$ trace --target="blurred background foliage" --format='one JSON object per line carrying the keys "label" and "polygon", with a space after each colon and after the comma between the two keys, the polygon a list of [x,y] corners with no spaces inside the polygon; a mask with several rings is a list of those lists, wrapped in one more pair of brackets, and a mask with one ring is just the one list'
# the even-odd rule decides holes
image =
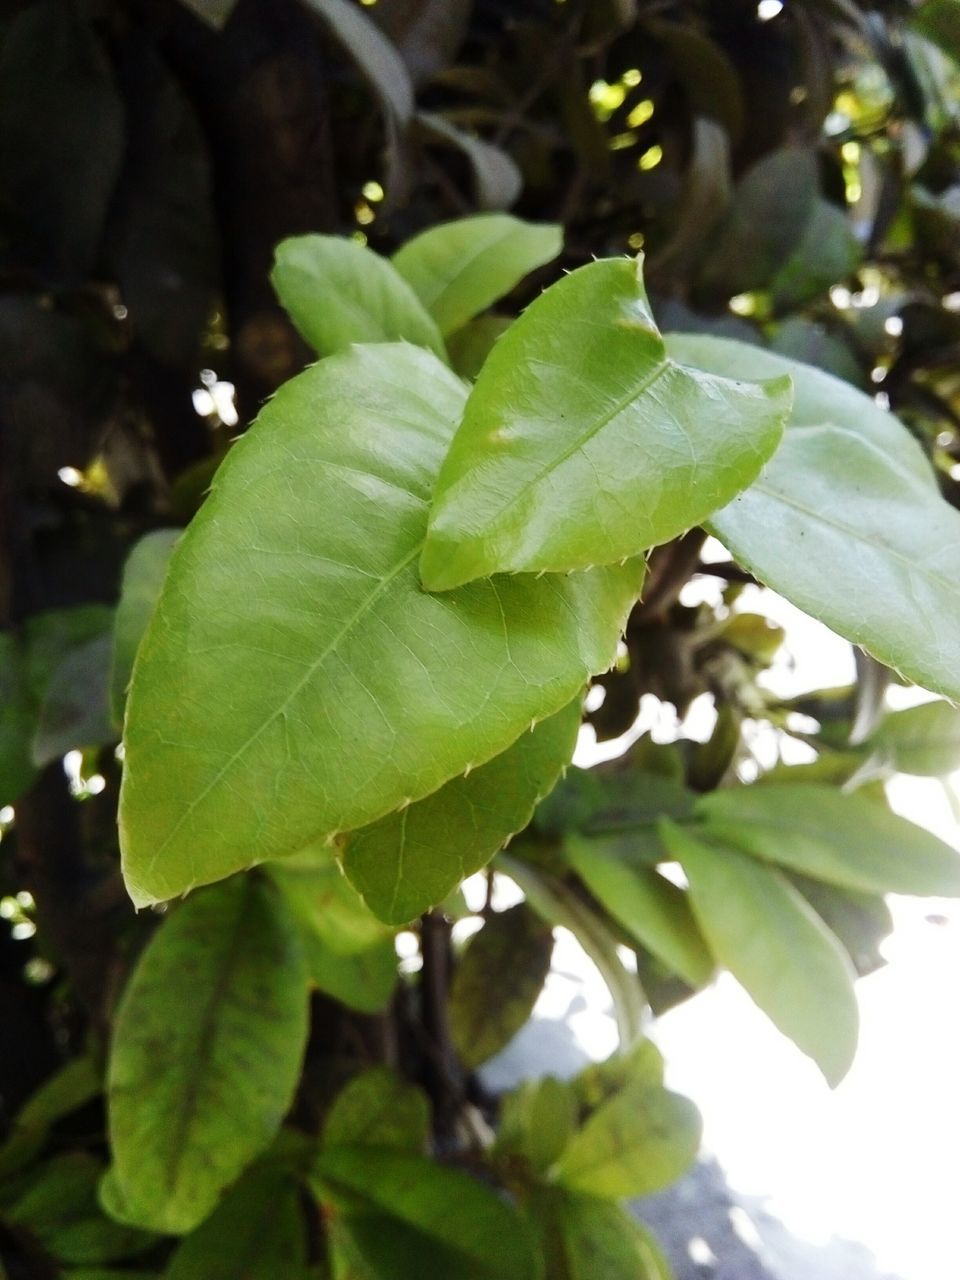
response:
{"label": "blurred background foliage", "polygon": [[[6,0],[0,19],[0,774],[0,1019],[7,1043],[0,1064],[0,1124],[63,1062],[104,1039],[123,980],[157,917],[133,917],[119,877],[115,828],[118,730],[109,710],[109,640],[124,560],[143,534],[189,521],[219,461],[265,397],[311,357],[275,300],[267,277],[275,244],[288,235],[317,231],[347,234],[386,253],[421,228],[483,208],[565,226],[564,266],[641,250],[661,327],[718,332],[757,343],[834,372],[896,411],[935,461],[945,497],[960,503],[960,4],[946,0],[378,0]],[[711,790],[748,754],[739,726],[752,715],[785,729],[796,711],[808,717],[818,779],[847,779],[865,760],[844,746],[885,680],[864,661],[860,685],[779,704],[756,682],[783,638],[766,619],[677,603],[682,585],[704,569],[727,580],[726,605],[747,579],[733,564],[702,565],[703,534],[696,531],[654,553],[647,596],[630,621],[623,658],[589,716],[601,740],[627,730],[645,693],[685,710],[700,693],[712,693],[721,714],[710,742],[665,748],[642,742],[627,765],[669,785]],[[340,1061],[378,1061],[397,1026],[318,996],[299,1109],[309,1115]],[[867,971],[887,922],[878,900],[836,896],[818,904]],[[51,1274],[34,1239],[3,1226],[10,1276]],[[89,1087],[80,1089],[62,1143],[97,1143],[102,1121]],[[689,989],[639,949],[638,962],[654,1004],[665,1008]],[[431,1072],[421,1040],[435,1031],[410,1002],[394,1021]],[[554,265],[526,280],[502,310],[513,315],[555,274]],[[499,326],[491,316],[459,343],[487,343]],[[431,939],[424,937],[424,980],[429,998]],[[545,843],[543,818],[525,848]]]}

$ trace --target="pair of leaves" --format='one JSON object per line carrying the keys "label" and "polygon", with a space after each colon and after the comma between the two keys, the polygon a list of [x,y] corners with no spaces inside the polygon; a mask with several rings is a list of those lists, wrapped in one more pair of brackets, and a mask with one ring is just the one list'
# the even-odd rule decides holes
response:
{"label": "pair of leaves", "polygon": [[212,492],[175,551],[163,593],[139,653],[128,709],[120,825],[125,874],[132,897],[140,906],[305,846],[311,841],[368,824],[506,750],[530,724],[566,706],[591,674],[610,665],[628,609],[638,593],[643,567],[635,563],[562,577],[488,579],[438,597],[423,592],[417,571],[436,471],[464,406],[464,387],[434,356],[409,346],[355,347],[320,363],[284,386],[222,465]]}
{"label": "pair of leaves", "polygon": [[562,241],[560,227],[525,223],[506,214],[482,214],[431,228],[406,243],[390,261],[348,239],[310,234],[285,240],[278,246],[271,279],[280,298],[302,336],[321,356],[332,354],[353,343],[407,340],[445,358],[444,340],[516,286],[530,272],[558,255]]}
{"label": "pair of leaves", "polygon": [[307,970],[297,931],[279,891],[263,877],[238,877],[192,897],[174,911],[151,940],[132,975],[117,1014],[108,1072],[108,1120],[114,1164],[103,1191],[109,1211],[119,1220],[170,1233],[189,1233],[212,1212],[223,1192],[273,1140],[295,1091],[307,1034]]}
{"label": "pair of leaves", "polygon": [[960,514],[939,496],[932,471],[915,442],[895,419],[850,386],[822,372],[750,346],[718,338],[677,334],[667,338],[672,356],[703,368],[754,378],[789,372],[796,387],[794,413],[781,446],[756,483],[709,519],[708,526],[745,568],[804,610],[908,678],[950,698],[960,698],[960,577],[952,551],[960,541]]}

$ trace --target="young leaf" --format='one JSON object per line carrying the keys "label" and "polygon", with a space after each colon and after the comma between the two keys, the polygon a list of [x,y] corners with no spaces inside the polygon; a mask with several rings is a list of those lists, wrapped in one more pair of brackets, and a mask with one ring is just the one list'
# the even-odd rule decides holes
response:
{"label": "young leaf", "polygon": [[211,1213],[222,1193],[272,1140],[293,1097],[307,1036],[306,970],[298,936],[277,889],[262,877],[245,875],[191,897],[161,925],[133,973],[118,1011],[108,1071],[109,1132],[114,1161],[113,1179],[125,1220],[171,1233],[190,1232]]}
{"label": "young leaf", "polygon": [[308,1274],[306,1226],[299,1185],[288,1173],[279,1169],[266,1167],[253,1170],[230,1191],[211,1216],[184,1240],[174,1254],[164,1274],[164,1280],[263,1280],[305,1280]]}
{"label": "young leaf", "polygon": [[537,299],[493,348],[469,397],[460,426],[440,471],[421,568],[426,588],[441,591],[496,572],[569,571],[619,561],[672,538],[701,521],[753,481],[778,444],[791,403],[787,378],[761,386],[741,384],[683,368],[668,357],[644,292],[639,261],[612,259],[592,263],[566,276]]}
{"label": "young leaf", "polygon": [[355,347],[319,363],[283,386],[222,465],[212,492],[176,548],[157,609],[141,645],[128,703],[120,823],[125,877],[133,900],[142,906],[341,832],[364,826],[506,750],[525,729],[570,703],[590,674],[611,664],[622,625],[642,582],[642,562],[563,577],[491,579],[439,598],[423,592],[417,571],[434,477],[463,405],[464,387],[435,357],[408,345]]}
{"label": "young leaf", "polygon": [[777,1027],[817,1063],[831,1087],[840,1083],[853,1061],[858,1038],[858,1010],[853,985],[855,974],[848,955],[810,905],[782,874],[734,850],[711,833],[707,844],[686,830],[666,821],[662,825],[663,838],[687,876],[693,910],[716,959],[728,968]]}
{"label": "young leaf", "polygon": [[[460,1172],[421,1157],[365,1146],[324,1147],[314,1160],[313,1172],[321,1202],[334,1204],[345,1214],[348,1224],[366,1215],[385,1215],[427,1237],[428,1246],[434,1242],[445,1248],[458,1264],[455,1270],[431,1272],[479,1280],[535,1280],[539,1270],[531,1241],[518,1214],[491,1189]],[[420,1274],[432,1274],[426,1267]]]}
{"label": "young leaf", "polygon": [[430,1126],[430,1107],[428,1098],[420,1088],[406,1082],[386,1067],[376,1067],[362,1072],[349,1081],[337,1095],[328,1113],[323,1130],[323,1143],[328,1146],[357,1146],[388,1147],[413,1153],[424,1152]]}
{"label": "young leaf", "polygon": [[563,1153],[576,1127],[577,1111],[575,1095],[568,1084],[553,1077],[548,1076],[535,1080],[526,1080],[502,1099],[494,1151],[498,1158],[523,1159],[536,1174],[544,1175]]}
{"label": "young leaf", "polygon": [[385,258],[345,237],[306,235],[285,239],[276,248],[271,281],[279,299],[303,338],[321,356],[328,356],[355,343],[378,343],[405,340],[445,358],[444,344],[437,327],[409,285]]}
{"label": "young leaf", "polygon": [[553,224],[531,224],[501,212],[476,215],[429,228],[404,244],[393,256],[393,263],[436,321],[444,337],[455,332],[513,289],[529,273],[557,257],[562,250],[562,228]]}
{"label": "young leaf", "polygon": [[960,768],[960,710],[942,701],[934,701],[887,714],[877,730],[864,743],[865,749],[880,753],[881,759],[897,772],[921,776],[945,776]]}
{"label": "young leaf", "polygon": [[573,835],[564,842],[565,854],[592,894],[635,939],[692,987],[701,987],[709,981],[714,969],[713,961],[694,920],[685,893],[655,871],[634,867],[619,857],[619,840],[587,839]]}
{"label": "young leaf", "polygon": [[596,1109],[570,1141],[557,1166],[555,1180],[570,1191],[612,1199],[652,1193],[679,1177],[695,1159],[700,1142],[702,1122],[692,1102],[663,1088],[644,1066],[641,1070],[627,1078],[622,1087]]}
{"label": "young leaf", "polygon": [[114,723],[122,724],[124,704],[137,650],[151,614],[156,604],[174,545],[181,530],[165,529],[147,534],[137,542],[131,551],[124,566],[121,594],[114,621],[111,685],[111,707]]}
{"label": "young leaf", "polygon": [[341,857],[344,872],[371,909],[383,920],[399,926],[442,901],[457,884],[486,864],[511,835],[526,826],[538,801],[549,791],[573,753],[580,722],[580,699],[523,734],[508,750],[466,775],[453,779],[431,795],[342,838]]}
{"label": "young leaf", "polygon": [[330,849],[313,847],[289,858],[266,864],[266,869],[285,896],[290,911],[299,928],[311,981],[321,990],[350,1007],[372,1014],[381,1011],[390,999],[397,982],[397,962],[393,932],[376,919],[337,867]]}
{"label": "young leaf", "polygon": [[460,1058],[468,1068],[478,1066],[498,1054],[528,1020],[548,974],[553,950],[553,931],[523,902],[489,918],[482,929],[467,942],[456,969],[450,993],[449,1012],[451,1038]]}
{"label": "young leaf", "polygon": [[715,837],[747,853],[824,882],[866,892],[909,894],[919,896],[960,896],[960,855],[943,841],[862,794],[814,784],[792,785],[783,783],[716,791],[698,799],[697,812],[711,839]]}
{"label": "young leaf", "polygon": [[542,1236],[549,1275],[573,1280],[671,1280],[671,1273],[659,1249],[648,1232],[617,1204],[596,1197],[573,1193],[557,1187],[542,1187],[532,1196],[529,1210]]}

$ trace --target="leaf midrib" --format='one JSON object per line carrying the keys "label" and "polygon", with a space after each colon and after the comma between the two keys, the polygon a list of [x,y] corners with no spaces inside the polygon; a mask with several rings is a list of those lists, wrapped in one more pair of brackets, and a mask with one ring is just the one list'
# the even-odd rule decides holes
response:
{"label": "leaf midrib", "polygon": [[217,786],[269,726],[277,720],[315,676],[316,672],[364,617],[376,601],[411,562],[419,556],[423,546],[423,538],[411,550],[403,556],[377,584],[309,666],[304,674],[273,712],[268,715],[226,761],[198,795],[185,806],[177,820],[156,847],[144,874],[149,876],[171,842],[196,809]]}

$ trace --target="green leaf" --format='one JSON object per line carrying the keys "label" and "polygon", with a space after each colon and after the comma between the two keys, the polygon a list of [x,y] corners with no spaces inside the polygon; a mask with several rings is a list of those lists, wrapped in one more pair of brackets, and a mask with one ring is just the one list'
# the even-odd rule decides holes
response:
{"label": "green leaf", "polygon": [[780,311],[799,306],[825,293],[831,285],[851,275],[863,259],[863,249],[847,216],[837,207],[824,199],[816,198],[796,249],[777,272],[770,284],[773,305]]}
{"label": "green leaf", "polygon": [[526,1162],[532,1171],[540,1175],[546,1174],[561,1156],[574,1132],[577,1116],[576,1098],[569,1085],[551,1076],[536,1080],[526,1080],[502,1099],[494,1151],[495,1157],[512,1161],[518,1157]]}
{"label": "green leaf", "polygon": [[[500,854],[497,863],[498,867],[512,878],[522,890],[529,905],[549,924],[569,929],[597,968],[610,994],[622,1048],[633,1044],[641,1032],[646,1010],[643,992],[634,974],[625,970],[618,954],[619,940],[603,917],[582,900],[581,896],[562,880],[515,856]],[[522,856],[522,848],[513,851]]]}
{"label": "green leaf", "polygon": [[847,953],[808,903],[782,874],[739,853],[711,830],[708,844],[666,820],[662,827],[664,840],[686,873],[693,910],[716,959],[728,968],[777,1027],[817,1063],[831,1087],[838,1085],[848,1071],[857,1049],[858,1011],[853,985],[855,974]]}
{"label": "green leaf", "polygon": [[526,826],[538,802],[548,793],[572,755],[580,723],[580,698],[524,734],[505,752],[466,775],[451,780],[433,794],[342,838],[341,857],[345,874],[377,916],[391,924],[404,924],[443,900],[456,885],[482,867],[512,835]]}
{"label": "green leaf", "polygon": [[668,351],[675,360],[715,374],[748,381],[759,381],[785,376],[792,378],[794,389],[793,406],[787,424],[787,438],[798,428],[833,426],[863,437],[888,455],[900,468],[935,491],[936,483],[934,472],[921,447],[894,415],[876,405],[873,399],[840,378],[799,360],[741,341],[699,333],[669,333],[665,339]]}
{"label": "green leaf", "polygon": [[549,972],[553,946],[553,930],[523,902],[488,918],[482,929],[467,942],[455,970],[449,1001],[450,1037],[461,1060],[468,1069],[478,1066],[496,1055],[527,1022]]}
{"label": "green leaf", "polygon": [[682,1174],[694,1160],[699,1146],[702,1127],[698,1111],[689,1100],[667,1090],[644,1068],[628,1077],[621,1088],[605,1101],[592,1113],[569,1143],[556,1169],[556,1181],[568,1190],[611,1199],[648,1194],[663,1188]]}
{"label": "green leaf", "polygon": [[223,1192],[272,1141],[293,1098],[307,1036],[306,971],[297,935],[278,891],[263,878],[246,875],[191,897],[171,914],[148,945],[131,978],[118,1011],[108,1071],[109,1134],[114,1160],[113,1179],[125,1220],[171,1233],[189,1233],[211,1213]]}
{"label": "green leaf", "polygon": [[137,650],[158,598],[173,549],[181,530],[164,529],[147,534],[136,543],[128,556],[124,567],[120,599],[117,606],[114,622],[111,682],[111,704],[114,723],[122,724],[124,704]]}
{"label": "green leaf", "polygon": [[98,1204],[97,1186],[104,1169],[96,1157],[77,1151],[57,1156],[37,1168],[13,1204],[4,1209],[4,1219],[31,1234],[47,1253],[63,1263],[87,1264],[125,1259],[143,1252],[154,1243],[154,1237],[105,1217]]}
{"label": "green leaf", "polygon": [[[819,371],[806,370],[818,404],[826,384],[843,388],[833,409],[822,406],[827,421],[843,423],[792,429],[758,481],[710,520],[709,527],[744,567],[789,600],[906,677],[950,698],[960,698],[960,572],[948,551],[960,538],[960,514],[938,495],[928,463],[893,417],[884,415],[853,389]],[[670,346],[703,363],[718,339],[673,339]],[[755,353],[770,361],[772,353]]]}
{"label": "green leaf", "polygon": [[784,783],[716,791],[699,799],[696,810],[709,835],[750,854],[821,881],[864,892],[897,893],[921,896],[960,896],[960,855],[942,840],[858,792],[846,794],[834,787],[812,784],[794,786]]}
{"label": "green leaf", "polygon": [[887,714],[879,727],[863,744],[866,749],[879,753],[885,763],[898,772],[920,776],[945,776],[960,768],[960,711],[946,702],[935,701]]}
{"label": "green leaf", "polygon": [[91,1100],[100,1092],[100,1076],[91,1058],[85,1056],[70,1060],[39,1086],[20,1110],[0,1151],[0,1178],[5,1178],[31,1161],[42,1149],[54,1124],[62,1118]]}
{"label": "green leaf", "polygon": [[475,200],[480,209],[497,210],[510,207],[519,197],[523,184],[522,174],[512,157],[502,149],[458,128],[440,114],[422,111],[417,113],[416,120],[421,132],[445,145],[455,147],[463,153],[473,172]]}
{"label": "green leaf", "polygon": [[338,1093],[328,1113],[323,1130],[323,1141],[326,1146],[360,1146],[387,1147],[418,1154],[425,1150],[430,1124],[430,1105],[426,1094],[419,1088],[406,1082],[386,1067],[375,1067],[358,1074]]}
{"label": "green leaf", "polygon": [[602,839],[586,839],[571,835],[565,842],[565,854],[593,895],[618,922],[642,945],[691,986],[700,988],[710,980],[715,966],[692,915],[686,894],[654,870],[646,870],[632,866],[618,856],[619,842]]}
{"label": "green leaf", "polygon": [[445,1248],[457,1264],[456,1270],[419,1273],[463,1277],[467,1280],[536,1280],[540,1272],[530,1239],[518,1214],[490,1188],[456,1170],[436,1164],[432,1160],[368,1146],[324,1148],[314,1160],[314,1174],[322,1202],[333,1202],[347,1217],[348,1225],[369,1214],[387,1215]]}
{"label": "green leaf", "polygon": [[164,1273],[165,1280],[307,1280],[307,1238],[300,1186],[285,1170],[267,1167],[253,1170],[231,1190],[210,1217],[185,1239],[174,1254]]}
{"label": "green leaf", "polygon": [[593,835],[633,832],[650,827],[663,815],[683,820],[693,815],[694,794],[678,780],[637,766],[633,752],[616,761],[587,770],[572,768],[536,812],[535,827],[548,836],[561,837],[571,832]]}
{"label": "green leaf", "polygon": [[321,362],[283,386],[221,466],[212,492],[176,548],[160,601],[139,652],[128,704],[120,817],[124,872],[133,901],[142,906],[377,819],[501,753],[527,728],[571,702],[590,674],[611,664],[622,625],[642,581],[643,563],[564,577],[492,579],[440,598],[423,592],[417,570],[434,476],[463,407],[464,387],[436,358],[411,346],[361,346]]}
{"label": "green leaf", "polygon": [[532,224],[501,212],[472,216],[429,228],[404,244],[393,256],[393,263],[436,321],[444,336],[452,334],[513,289],[526,275],[557,257],[562,249],[562,228],[554,224]]}
{"label": "green leaf", "polygon": [[109,702],[109,689],[112,648],[112,634],[106,632],[67,653],[51,675],[39,712],[31,748],[32,759],[37,766],[42,767],[74,748],[99,746],[116,741],[118,735],[111,721]]}
{"label": "green leaf", "polygon": [[594,1197],[546,1187],[539,1188],[531,1200],[530,1211],[542,1236],[549,1275],[568,1280],[671,1280],[671,1273],[660,1250],[648,1232],[617,1204]]}
{"label": "green leaf", "polygon": [[369,1013],[380,1012],[388,1002],[397,983],[397,962],[393,932],[374,916],[340,871],[329,848],[315,847],[278,862],[266,864],[266,869],[283,893],[300,932],[310,978],[319,989],[352,1008]]}
{"label": "green leaf", "polygon": [[752,481],[779,441],[791,400],[786,378],[758,388],[683,369],[669,358],[649,309],[638,262],[612,258],[590,264],[566,276],[537,299],[493,348],[467,401],[462,422],[440,472],[420,571],[429,590],[445,590],[494,572],[563,571],[619,561],[672,538],[701,521]]}
{"label": "green leaf", "polygon": [[347,238],[321,235],[306,235],[285,239],[276,248],[271,281],[279,299],[305,341],[324,357],[358,343],[378,343],[405,340],[445,358],[444,344],[436,325],[410,286],[385,258]]}

